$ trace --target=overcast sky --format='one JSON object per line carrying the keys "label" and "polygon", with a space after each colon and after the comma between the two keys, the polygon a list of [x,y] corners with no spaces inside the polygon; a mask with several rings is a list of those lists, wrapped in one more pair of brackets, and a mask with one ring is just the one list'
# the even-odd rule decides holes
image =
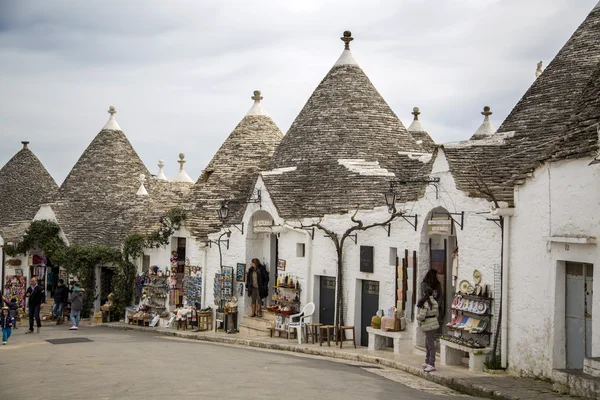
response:
{"label": "overcast sky", "polygon": [[420,106],[422,123],[437,143],[468,139],[483,120],[480,112],[485,104],[493,108],[492,122],[497,128],[535,78],[536,63],[542,59],[545,67],[595,5],[598,0],[412,0],[268,1],[116,1],[30,1],[0,0],[0,167],[21,148],[20,140],[31,140],[30,147],[60,184],[108,118],[108,105],[117,107],[116,119],[151,172],[157,173],[157,160],[165,159],[167,177],[175,176],[179,151],[186,153],[186,170],[195,181],[218,148],[251,106],[252,90],[262,90],[264,107],[284,133],[343,50],[342,31],[351,30],[355,39],[351,45],[354,57],[405,125],[410,125],[412,106]]}

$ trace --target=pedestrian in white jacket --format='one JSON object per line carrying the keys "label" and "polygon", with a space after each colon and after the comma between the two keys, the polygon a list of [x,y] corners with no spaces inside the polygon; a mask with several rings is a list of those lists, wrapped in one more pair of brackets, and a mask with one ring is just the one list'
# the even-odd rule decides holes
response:
{"label": "pedestrian in white jacket", "polygon": [[423,297],[417,304],[418,310],[416,318],[421,329],[425,334],[426,339],[425,343],[426,351],[426,356],[425,363],[423,366],[425,372],[432,372],[436,370],[435,365],[435,354],[436,350],[435,345],[435,333],[439,328],[438,316],[439,316],[437,301],[433,297],[433,291],[431,288],[427,288]]}

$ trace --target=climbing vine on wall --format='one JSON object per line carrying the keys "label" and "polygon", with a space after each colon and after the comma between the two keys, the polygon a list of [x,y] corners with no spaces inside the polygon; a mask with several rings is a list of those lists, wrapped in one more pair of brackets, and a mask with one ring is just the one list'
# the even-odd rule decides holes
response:
{"label": "climbing vine on wall", "polygon": [[51,260],[54,265],[59,265],[66,269],[68,274],[75,276],[87,293],[84,298],[84,316],[88,315],[89,311],[93,309],[96,298],[96,281],[95,266],[102,265],[115,268],[113,283],[114,302],[116,311],[121,312],[133,300],[136,271],[135,261],[141,257],[145,248],[157,248],[169,244],[170,237],[180,228],[187,216],[185,209],[175,208],[168,212],[166,216],[160,219],[160,224],[158,228],[146,235],[134,233],[126,237],[123,243],[121,251],[104,246],[68,246],[60,236],[60,227],[57,223],[46,220],[33,221],[25,233],[21,242],[3,247],[6,254],[12,257],[39,249]]}
{"label": "climbing vine on wall", "polygon": [[117,273],[113,278],[114,296],[114,303],[116,314],[121,314],[126,306],[131,303],[134,297],[135,289],[135,282],[137,269],[135,263],[143,254],[145,248],[157,248],[168,245],[171,237],[181,226],[187,217],[186,211],[180,208],[175,208],[168,212],[166,216],[160,219],[160,224],[158,228],[146,235],[138,233],[133,233],[126,237],[123,244],[123,249],[122,256]]}

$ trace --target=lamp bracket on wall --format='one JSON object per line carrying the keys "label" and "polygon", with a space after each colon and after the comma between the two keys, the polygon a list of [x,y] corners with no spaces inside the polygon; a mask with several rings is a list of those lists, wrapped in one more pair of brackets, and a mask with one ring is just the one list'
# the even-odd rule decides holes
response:
{"label": "lamp bracket on wall", "polygon": [[[458,213],[439,212],[433,213],[432,212],[432,217],[434,216],[443,215],[448,216],[455,223],[459,225],[461,230],[463,230],[464,226],[464,211]],[[460,216],[460,219],[456,218],[453,217],[456,216]]]}
{"label": "lamp bracket on wall", "polygon": [[311,240],[314,240],[315,228],[313,227],[303,227],[301,228],[309,232],[310,232]]}
{"label": "lamp bracket on wall", "polygon": [[388,225],[382,225],[382,228],[387,232],[387,236],[390,237],[391,229],[391,223],[386,224]]}
{"label": "lamp bracket on wall", "polygon": [[[415,231],[417,231],[418,221],[418,216],[417,214],[413,215],[403,215],[403,214],[399,216],[402,218],[413,227]],[[414,222],[413,224],[412,220],[409,220],[410,217],[410,219],[414,218]]]}
{"label": "lamp bracket on wall", "polygon": [[352,239],[355,244],[357,244],[357,235],[356,233],[352,235],[348,235],[348,238]]}
{"label": "lamp bracket on wall", "polygon": [[229,239],[225,240],[222,240],[220,239],[215,241],[211,240],[205,241],[204,243],[210,247],[208,248],[212,248],[212,245],[213,243],[218,245],[222,243],[225,243],[225,246],[228,251],[229,247],[230,241]]}
{"label": "lamp bracket on wall", "polygon": [[495,223],[498,227],[502,228],[501,221],[501,219],[499,218],[486,218],[487,221],[490,221]]}
{"label": "lamp bracket on wall", "polygon": [[255,189],[250,197],[246,202],[247,204],[256,203],[254,204],[259,204],[259,208],[263,209],[262,208],[262,205],[261,200],[262,202],[261,190],[259,189]]}
{"label": "lamp bracket on wall", "polygon": [[241,232],[242,236],[244,233],[244,222],[241,222],[241,224],[230,224],[230,226],[232,226],[237,229],[237,230]]}

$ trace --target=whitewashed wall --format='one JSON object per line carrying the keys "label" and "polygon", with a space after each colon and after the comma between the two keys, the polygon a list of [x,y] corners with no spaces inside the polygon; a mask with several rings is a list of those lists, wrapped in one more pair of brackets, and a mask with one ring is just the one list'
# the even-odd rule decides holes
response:
{"label": "whitewashed wall", "polygon": [[[565,318],[564,313],[565,261],[584,262],[600,265],[600,255],[595,244],[570,244],[563,241],[578,238],[582,240],[587,237],[598,238],[600,215],[600,167],[588,165],[590,160],[574,160],[544,165],[536,170],[533,177],[515,191],[516,213],[511,222],[508,291],[508,354],[509,368],[514,372],[525,375],[551,377],[553,368],[565,368]],[[594,296],[593,331],[594,335],[592,347],[593,356],[600,356],[600,296]],[[594,293],[600,293],[600,279],[596,278],[594,284]]]}

